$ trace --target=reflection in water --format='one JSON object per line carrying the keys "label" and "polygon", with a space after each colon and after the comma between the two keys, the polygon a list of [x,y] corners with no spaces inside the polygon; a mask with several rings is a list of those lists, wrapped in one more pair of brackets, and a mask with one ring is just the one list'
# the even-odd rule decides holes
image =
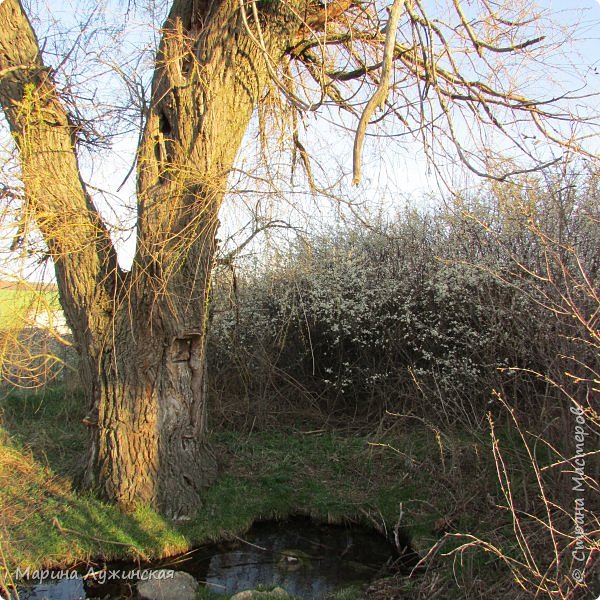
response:
{"label": "reflection in water", "polygon": [[[230,594],[262,585],[276,585],[282,587],[291,595],[299,598],[316,600],[341,587],[371,581],[386,562],[396,556],[394,548],[378,533],[361,528],[317,524],[306,518],[297,517],[284,521],[256,523],[243,537],[231,542],[203,546],[183,556],[143,567],[145,569],[164,568],[186,571],[217,592]],[[81,577],[75,580],[46,581],[38,585],[19,587],[20,598],[24,600],[76,600],[88,598],[135,598],[135,581],[108,579],[102,584]],[[127,573],[141,568],[136,564],[118,563],[107,566],[108,571]]]}
{"label": "reflection in water", "polygon": [[26,588],[19,589],[19,600],[78,600],[86,598],[83,579],[69,579],[71,580],[49,581],[45,582]]}
{"label": "reflection in water", "polygon": [[296,519],[284,522],[256,524],[244,538],[227,551],[215,555],[210,562],[206,577],[207,584],[214,585],[214,590],[230,593],[246,589],[254,589],[258,584],[279,585],[293,596],[309,599],[323,598],[327,593],[345,585],[369,581],[394,553],[392,548],[381,536],[365,530],[315,524],[305,519]]}

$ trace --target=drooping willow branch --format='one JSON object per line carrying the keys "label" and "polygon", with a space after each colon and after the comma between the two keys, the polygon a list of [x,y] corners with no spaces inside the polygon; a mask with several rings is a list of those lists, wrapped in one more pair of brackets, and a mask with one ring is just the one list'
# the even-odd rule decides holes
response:
{"label": "drooping willow branch", "polygon": [[406,0],[394,0],[390,12],[387,27],[384,49],[382,71],[379,86],[367,104],[360,119],[355,138],[353,153],[353,185],[358,185],[360,181],[360,177],[362,148],[367,126],[372,116],[376,109],[384,104],[388,94],[392,63],[394,56],[395,40],[399,19]]}

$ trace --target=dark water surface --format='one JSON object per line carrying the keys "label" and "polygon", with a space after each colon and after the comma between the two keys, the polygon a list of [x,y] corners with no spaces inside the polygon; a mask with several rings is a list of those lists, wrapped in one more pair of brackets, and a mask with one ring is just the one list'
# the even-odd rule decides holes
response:
{"label": "dark water surface", "polygon": [[[49,576],[34,585],[19,585],[20,598],[24,600],[60,600],[137,598],[135,589],[138,578],[147,576],[151,569],[173,569],[187,572],[216,591],[229,594],[263,585],[276,585],[285,589],[290,595],[304,599],[317,600],[342,587],[371,581],[388,561],[394,560],[397,556],[395,549],[386,539],[374,531],[362,528],[318,524],[306,518],[297,517],[283,521],[257,522],[247,533],[234,541],[202,546],[185,555],[148,565],[129,563],[116,563],[87,568],[77,572],[65,570],[64,575],[75,579],[53,579]],[[94,577],[88,574],[94,569],[99,572]]]}

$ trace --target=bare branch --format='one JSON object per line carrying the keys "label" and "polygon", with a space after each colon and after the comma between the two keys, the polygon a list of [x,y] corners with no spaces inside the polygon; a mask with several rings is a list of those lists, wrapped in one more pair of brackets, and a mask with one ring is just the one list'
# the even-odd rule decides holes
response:
{"label": "bare branch", "polygon": [[390,11],[387,28],[383,54],[383,63],[380,84],[365,108],[360,120],[357,130],[354,144],[353,161],[353,185],[357,185],[360,181],[360,176],[362,147],[367,126],[372,116],[376,109],[383,105],[387,98],[391,73],[391,69],[394,53],[395,41],[398,24],[406,0],[394,0]]}

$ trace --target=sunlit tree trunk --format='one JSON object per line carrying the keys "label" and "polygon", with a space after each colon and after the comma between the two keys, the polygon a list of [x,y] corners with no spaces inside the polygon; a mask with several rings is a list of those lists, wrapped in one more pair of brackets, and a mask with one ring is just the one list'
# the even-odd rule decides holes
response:
{"label": "sunlit tree trunk", "polygon": [[218,212],[224,196],[227,179],[253,111],[269,79],[265,56],[276,62],[281,59],[295,22],[278,3],[271,6],[275,12],[263,15],[263,48],[249,37],[237,1],[205,3],[176,0],[165,24],[153,79],[152,100],[138,154],[138,234],[136,254],[131,272],[121,273],[111,241],[80,177],[76,155],[76,133],[58,96],[51,71],[42,64],[37,41],[19,0],[5,0],[0,6],[0,100],[18,147],[28,210],[41,230],[55,265],[61,301],[80,353],[82,383],[87,396],[90,439],[84,480],[126,508],[138,502],[153,504],[172,517],[190,516],[199,506],[202,491],[215,477],[215,461],[205,437],[205,333]]}

